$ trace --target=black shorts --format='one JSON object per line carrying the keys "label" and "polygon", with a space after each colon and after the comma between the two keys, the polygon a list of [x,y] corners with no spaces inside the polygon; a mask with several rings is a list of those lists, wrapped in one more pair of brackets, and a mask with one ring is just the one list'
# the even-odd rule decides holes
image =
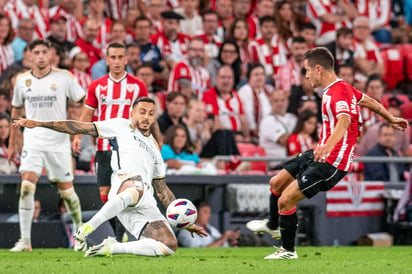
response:
{"label": "black shorts", "polygon": [[111,186],[111,176],[113,172],[111,166],[111,159],[112,151],[108,150],[110,151],[98,151],[96,152],[95,161],[95,167],[97,175],[97,182],[98,186]]}
{"label": "black shorts", "polygon": [[313,150],[309,150],[283,164],[283,168],[287,170],[293,177],[297,179],[299,187],[303,194],[309,199],[321,191],[327,191],[337,184],[348,172],[340,170],[328,163],[315,162],[314,159]]}

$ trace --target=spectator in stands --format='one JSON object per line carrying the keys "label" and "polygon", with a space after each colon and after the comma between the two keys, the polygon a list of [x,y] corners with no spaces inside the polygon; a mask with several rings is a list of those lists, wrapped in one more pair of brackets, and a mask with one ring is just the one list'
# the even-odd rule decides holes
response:
{"label": "spectator in stands", "polygon": [[353,66],[349,65],[339,65],[337,68],[337,76],[345,81],[350,84],[353,85],[354,81],[354,70]]}
{"label": "spectator in stands", "polygon": [[61,54],[62,58],[61,66],[66,68],[70,68],[71,61],[69,57],[69,53],[72,48],[76,45],[66,39],[67,31],[66,25],[67,21],[66,17],[60,14],[58,14],[50,18],[50,34],[47,38],[57,50]]}
{"label": "spectator in stands", "polygon": [[178,31],[179,27],[179,21],[185,18],[178,13],[171,11],[166,11],[161,13],[163,21],[163,31],[153,34],[150,38],[151,42],[156,45],[160,50],[169,68],[172,68],[175,63],[185,58],[187,54],[187,48],[190,38],[189,36]]}
{"label": "spectator in stands", "polygon": [[151,32],[154,33],[161,32],[163,31],[163,27],[161,13],[168,9],[167,8],[166,4],[165,6],[164,0],[152,0],[149,2],[148,9],[148,16],[150,19],[152,23],[152,28]]}
{"label": "spectator in stands", "polygon": [[188,104],[185,122],[189,134],[189,138],[195,149],[194,151],[199,155],[201,154],[203,146],[210,140],[213,126],[213,121],[210,117],[206,117],[206,107],[203,101],[192,99]]}
{"label": "spectator in stands", "polygon": [[292,3],[289,1],[282,0],[284,1],[277,1],[275,7],[275,11],[274,16],[276,20],[278,29],[278,34],[280,38],[284,43],[288,44],[293,37],[298,35],[300,25],[305,22],[304,18],[293,10]]}
{"label": "spectator in stands", "polygon": [[299,36],[302,36],[305,40],[308,46],[308,49],[312,49],[312,48],[316,47],[315,40],[316,42],[316,32],[317,30],[315,25],[310,22],[305,22],[298,26],[299,28]]}
{"label": "spectator in stands", "polygon": [[9,115],[5,112],[1,112],[0,115],[0,174],[9,174],[16,173],[17,171],[17,167],[19,159],[19,157],[14,161],[9,162],[8,159],[7,148],[8,150],[8,140],[9,140],[11,120]]}
{"label": "spectator in stands", "polygon": [[240,98],[242,102],[243,107],[249,127],[249,129],[251,132],[251,137],[257,139],[259,134],[259,126],[262,119],[271,114],[270,96],[273,91],[273,87],[265,84],[265,73],[264,66],[259,63],[253,63],[249,65],[247,76],[249,82],[240,88],[238,92]]}
{"label": "spectator in stands", "polygon": [[74,43],[78,39],[83,36],[83,32],[82,27],[79,22],[75,15],[76,11],[77,11],[78,7],[81,3],[80,1],[66,0],[58,0],[56,5],[49,9],[49,16],[50,18],[62,16],[66,18],[66,36],[65,36],[67,40]]}
{"label": "spectator in stands", "polygon": [[105,0],[88,0],[88,7],[89,15],[83,18],[79,23],[83,25],[87,20],[93,20],[97,23],[98,27],[98,31],[97,36],[93,44],[98,48],[103,50],[109,42],[114,42],[110,41],[110,37],[112,21],[104,16]]}
{"label": "spectator in stands", "polygon": [[30,0],[20,0],[18,1],[9,1],[4,10],[5,15],[11,19],[12,23],[12,27],[17,33],[18,31],[19,21],[22,19],[34,18],[32,19],[35,20],[35,28],[32,32],[34,35],[34,39],[42,38],[40,39],[46,38],[49,28],[48,20],[49,16],[47,10],[39,8],[36,1]]}
{"label": "spectator in stands", "polygon": [[70,70],[73,75],[78,81],[81,87],[82,87],[86,92],[92,80],[92,79],[88,71],[90,64],[87,54],[80,49],[80,47],[74,47],[70,52],[69,56],[72,61],[72,66]]}
{"label": "spectator in stands", "polygon": [[296,127],[292,133],[289,137],[287,143],[288,152],[288,156],[296,156],[300,153],[302,153],[314,147],[318,141],[319,137],[317,129],[317,114],[308,109],[299,113],[297,121]]}
{"label": "spectator in stands", "polygon": [[14,36],[13,32],[10,18],[0,13],[0,76],[4,70],[10,65],[14,62],[14,57],[12,45],[11,45],[13,41]]}
{"label": "spectator in stands", "polygon": [[339,27],[344,26],[351,27],[351,21],[355,19],[357,15],[356,9],[354,5],[349,1],[345,0],[329,1],[313,0],[309,0],[307,10],[307,16],[310,21],[316,26],[317,30],[317,36],[316,45],[325,45],[331,42],[336,39],[336,32]]}
{"label": "spectator in stands", "polygon": [[75,45],[79,46],[82,50],[88,54],[89,62],[90,60],[90,65],[92,66],[101,59],[102,59],[102,51],[101,49],[94,46],[99,30],[99,26],[97,22],[93,19],[89,19],[84,22],[83,27],[84,36],[83,37],[78,39],[75,43]]}
{"label": "spectator in stands", "polygon": [[367,76],[374,74],[383,75],[384,71],[384,66],[383,61],[378,48],[374,41],[370,38],[371,36],[371,31],[369,23],[369,19],[366,17],[357,17],[354,22],[353,32],[354,38],[354,60],[356,68],[355,79],[359,84],[358,89],[363,90],[362,85],[364,85],[367,80]]}
{"label": "spectator in stands", "polygon": [[185,247],[197,248],[202,247],[222,247],[237,246],[240,236],[240,230],[228,230],[221,234],[218,229],[210,224],[211,208],[209,204],[205,201],[197,200],[193,202],[197,209],[198,214],[196,222],[197,225],[202,227],[208,232],[208,237],[200,237],[196,235],[192,236],[190,232],[186,233],[186,230],[180,230],[177,235],[178,243]]}
{"label": "spectator in stands", "polygon": [[126,28],[124,24],[120,21],[115,21],[111,24],[110,31],[110,39],[109,43],[113,43],[117,42],[118,43],[127,44],[126,41]]}
{"label": "spectator in stands", "polygon": [[35,30],[35,21],[31,18],[23,18],[25,19],[20,19],[18,24],[16,36],[13,41],[12,44],[13,52],[15,61],[18,61],[22,59],[24,50],[28,44],[32,41],[33,41]]}
{"label": "spectator in stands", "polygon": [[169,127],[179,124],[183,124],[182,118],[184,114],[186,106],[186,98],[182,93],[178,92],[170,92],[166,97],[166,108],[162,115],[157,119],[161,133],[164,135]]}
{"label": "spectator in stands", "polygon": [[241,101],[237,92],[232,88],[234,79],[233,70],[227,65],[220,67],[217,73],[216,80],[216,85],[205,92],[202,99],[206,105],[207,114],[213,114],[215,123],[214,128],[232,130],[235,134],[235,140],[238,142],[250,142],[250,134],[248,125]]}
{"label": "spectator in stands", "polygon": [[356,0],[355,3],[357,10],[358,16],[364,16],[369,18],[369,23],[374,37],[377,42],[382,43],[391,43],[391,34],[390,27],[389,23],[391,15],[391,1],[383,0]]}
{"label": "spectator in stands", "polygon": [[[370,97],[374,99],[379,102],[381,102],[383,96],[384,90],[384,84],[382,79],[380,75],[376,74],[373,74],[368,77],[365,87],[365,93]],[[378,122],[378,115],[366,108],[361,107],[361,114],[363,119],[363,123],[366,131],[369,127],[370,127]]]}
{"label": "spectator in stands", "polygon": [[256,6],[256,10],[254,14],[252,14],[251,19],[249,22],[249,38],[254,39],[261,36],[261,32],[259,24],[260,19],[266,16],[273,16],[274,12],[274,2],[271,0],[258,0]]}
{"label": "spectator in stands", "polygon": [[194,38],[200,38],[204,41],[206,54],[207,59],[212,59],[217,57],[219,52],[219,47],[222,42],[217,35],[215,35],[219,22],[217,13],[214,10],[208,9],[202,13],[202,29]]}
{"label": "spectator in stands", "polygon": [[251,60],[249,52],[249,27],[248,22],[244,19],[238,18],[233,21],[233,22],[230,28],[229,33],[229,37],[228,38],[236,42],[239,48],[240,52],[240,57],[242,65],[242,75],[246,75],[247,67]]}
{"label": "spectator in stands", "polygon": [[335,69],[336,71],[339,65],[345,65],[354,66],[354,53],[352,49],[351,49],[353,41],[353,35],[352,30],[346,27],[343,27],[339,29],[338,28],[336,41],[334,41],[326,45],[326,46],[332,54],[334,58],[335,64]]}
{"label": "spectator in stands", "polygon": [[[383,161],[379,163],[372,163],[364,162],[364,170],[365,180],[375,180],[397,182],[404,180],[403,171],[404,173],[404,168],[402,163],[387,163]],[[378,133],[378,143],[369,150],[366,156],[377,157],[394,157],[399,156],[395,148],[396,138],[395,134],[395,130],[388,123],[384,123],[380,125]]]}
{"label": "spectator in stands", "polygon": [[199,0],[180,0],[180,6],[181,8],[177,10],[178,13],[184,17],[184,19],[180,20],[180,28],[181,32],[190,36],[194,36],[195,35],[197,30],[202,29],[202,19],[198,12]]}
{"label": "spectator in stands", "polygon": [[[11,77],[15,76],[16,73],[19,72],[25,71],[31,68],[32,64],[32,62],[30,56],[30,52],[27,45],[24,50],[23,55],[23,59],[18,61],[13,62],[13,63],[6,68],[1,74],[0,72],[0,86],[4,86],[7,79],[11,79]],[[10,86],[6,89],[12,88],[14,87]]]}
{"label": "spectator in stands", "polygon": [[159,48],[154,44],[150,41],[150,37],[151,33],[152,23],[148,17],[141,16],[136,19],[135,24],[135,41],[140,47],[141,53],[140,58],[142,62],[151,63],[155,72],[162,72],[165,67],[166,69],[166,63],[162,60],[163,58]]}
{"label": "spectator in stands", "polygon": [[0,88],[0,113],[4,113],[10,115],[11,107],[11,103],[10,92],[6,89]]}
{"label": "spectator in stands", "polygon": [[219,22],[219,26],[217,27],[216,34],[221,42],[225,40],[224,38],[228,35],[226,33],[229,29],[233,19],[233,10],[231,0],[216,0],[215,5],[215,9],[218,16]]}
{"label": "spectator in stands", "polygon": [[194,166],[200,162],[200,160],[197,154],[193,152],[193,146],[188,135],[186,126],[181,124],[177,124],[168,128],[165,135],[164,139],[164,143],[161,150],[162,158],[166,163],[168,169],[181,169],[185,165],[190,165]]}
{"label": "spectator in stands", "polygon": [[232,1],[232,10],[233,18],[236,19],[242,19],[246,20],[248,18],[249,12],[251,5],[251,0],[242,0],[240,1]]}
{"label": "spectator in stands", "polygon": [[276,22],[273,16],[266,16],[260,19],[260,27],[262,36],[250,42],[249,47],[252,62],[256,62],[260,63],[264,65],[267,79],[268,82],[272,83],[274,74],[276,74],[279,67],[283,65],[287,62],[286,51],[284,45],[277,34]]}
{"label": "spectator in stands", "polygon": [[[355,149],[356,155],[363,156],[367,154],[367,153],[377,142],[376,136],[378,136],[378,132],[380,127],[385,121],[379,121],[367,129],[366,133],[362,136],[359,143]],[[410,136],[410,128],[404,132],[398,131],[395,132],[396,141],[394,149],[402,156],[408,157],[412,157],[412,152],[410,148],[411,139]],[[396,117],[403,117],[401,109],[402,102],[395,96],[389,99],[389,105],[387,109],[389,113]]]}
{"label": "spectator in stands", "polygon": [[[295,128],[297,120],[296,115],[286,112],[288,107],[288,96],[283,90],[275,90],[272,94],[270,99],[272,110],[271,115],[265,117],[261,122],[259,129],[259,145],[263,147],[268,157],[286,158],[287,154],[287,142],[290,135]],[[280,163],[277,161],[269,162],[269,168],[273,169]]]}
{"label": "spectator in stands", "polygon": [[288,60],[284,65],[280,66],[277,72],[274,77],[275,77],[275,88],[290,92],[293,85],[300,86],[300,80],[301,78],[300,73],[303,67],[303,58],[304,54],[308,49],[306,42],[303,37],[297,36],[292,39],[290,48],[290,52],[291,56]]}
{"label": "spectator in stands", "polygon": [[[138,67],[136,72],[136,76],[144,82],[147,88],[150,99],[151,97],[155,102],[155,117],[158,118],[163,112],[165,108],[165,100],[160,100],[166,97],[165,93],[160,89],[160,88],[155,85],[154,84],[154,78],[155,80],[154,73],[155,75],[152,65],[149,63],[143,63]],[[163,95],[161,96],[157,96],[161,94]]]}
{"label": "spectator in stands", "polygon": [[201,98],[204,91],[209,88],[210,84],[210,78],[208,70],[204,67],[205,59],[205,45],[202,39],[198,38],[193,38],[188,44],[187,54],[187,58],[176,62],[171,71],[169,78],[168,91],[176,91],[180,90],[178,83],[178,79],[187,79],[191,82],[192,90],[197,97]]}
{"label": "spectator in stands", "polygon": [[216,82],[217,73],[220,67],[224,65],[230,66],[234,73],[233,89],[237,87],[241,79],[241,66],[240,51],[238,46],[235,41],[229,40],[225,40],[220,47],[218,57],[212,60],[208,63],[206,67],[209,72],[210,76],[210,86],[214,86]]}
{"label": "spectator in stands", "polygon": [[124,23],[126,34],[125,42],[128,44],[132,43],[135,38],[135,23],[137,18],[141,16],[141,13],[139,9],[135,6],[129,6],[126,10],[126,19]]}

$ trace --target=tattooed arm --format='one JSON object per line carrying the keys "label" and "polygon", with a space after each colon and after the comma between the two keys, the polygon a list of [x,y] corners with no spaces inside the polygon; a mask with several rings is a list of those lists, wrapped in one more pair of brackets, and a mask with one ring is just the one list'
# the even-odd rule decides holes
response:
{"label": "tattooed arm", "polygon": [[90,135],[95,137],[99,136],[97,130],[93,123],[88,123],[75,121],[71,120],[63,121],[41,121],[26,119],[21,119],[13,122],[13,126],[16,127],[21,126],[29,128],[42,127],[51,129],[60,132],[74,135],[75,134],[83,134]]}
{"label": "tattooed arm", "polygon": [[159,200],[161,201],[165,208],[167,208],[170,203],[176,199],[175,196],[169,188],[166,183],[165,178],[156,178],[152,180],[152,183],[156,192],[156,194]]}

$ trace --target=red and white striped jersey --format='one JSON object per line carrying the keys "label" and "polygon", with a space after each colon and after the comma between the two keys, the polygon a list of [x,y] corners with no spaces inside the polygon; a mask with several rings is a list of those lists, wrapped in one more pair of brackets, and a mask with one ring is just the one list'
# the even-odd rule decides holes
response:
{"label": "red and white striped jersey", "polygon": [[67,12],[62,8],[57,5],[49,9],[49,14],[50,18],[51,18],[57,15],[55,14],[60,14],[65,17],[67,21],[66,24],[67,33],[66,36],[66,40],[70,41],[71,42],[75,42],[78,38],[83,37],[83,33],[82,28],[79,22],[74,15],[71,14]]}
{"label": "red and white striped jersey", "polygon": [[372,30],[388,26],[389,24],[391,13],[391,1],[383,0],[356,0],[355,4],[359,16],[364,16],[369,18],[369,23]]}
{"label": "red and white striped jersey", "polygon": [[288,147],[288,156],[293,156],[306,151],[313,148],[315,144],[314,140],[310,137],[311,136],[306,137],[299,133],[300,134],[293,134],[289,136],[287,147]]}
{"label": "red and white striped jersey", "polygon": [[227,100],[222,99],[218,94],[215,87],[212,87],[205,92],[202,99],[206,106],[206,110],[207,114],[213,114],[220,119],[220,123],[221,122],[225,129],[236,131],[240,131],[241,129],[240,115],[244,115],[243,107],[240,99],[236,91],[231,91],[231,97]]}
{"label": "red and white striped jersey", "polygon": [[10,65],[14,62],[14,55],[12,47],[10,43],[9,45],[0,45],[0,74]]}
{"label": "red and white striped jersey", "polygon": [[215,35],[214,36],[212,41],[209,41],[209,40],[206,34],[202,33],[204,34],[195,35],[193,38],[193,39],[198,38],[202,39],[205,45],[205,52],[207,57],[211,59],[215,58],[218,56],[220,45],[221,47],[222,42],[223,41],[219,40],[219,37]]}
{"label": "red and white striped jersey", "polygon": [[129,7],[136,7],[137,5],[137,1],[135,0],[109,0],[104,2],[106,2],[106,12],[108,15],[108,17],[114,20],[121,20],[125,18],[126,18],[126,14],[128,6]]}
{"label": "red and white striped jersey", "polygon": [[34,39],[39,38],[45,38],[48,36],[49,26],[49,13],[47,9],[41,9],[36,5],[29,7],[21,0],[13,0],[8,2],[4,9],[5,14],[11,19],[13,29],[16,31],[20,19],[27,18],[32,18],[35,22],[36,31]]}
{"label": "red and white striped jersey", "polygon": [[176,62],[180,61],[185,58],[187,53],[188,43],[191,39],[190,36],[180,33],[178,33],[177,39],[173,42],[169,41],[163,32],[153,34],[150,38],[151,42],[157,46],[160,50],[164,58],[170,59]]}
{"label": "red and white striped jersey", "polygon": [[250,20],[248,20],[249,25],[249,29],[251,29],[252,31],[249,30],[249,35],[250,39],[260,38],[261,36],[261,34],[259,20],[257,17],[257,16],[254,15],[250,17],[249,16]]}
{"label": "red and white striped jersey", "polygon": [[[329,13],[337,15],[344,15],[343,11],[339,7],[336,1],[328,0],[309,0],[307,8],[307,16],[310,21],[316,26],[317,34],[316,45],[324,45],[330,43],[336,39],[336,31],[340,28],[344,26],[351,28],[352,24],[349,19],[340,22],[334,23],[327,23],[319,18],[324,15]],[[351,0],[344,0],[347,4],[352,5]]]}
{"label": "red and white striped jersey", "polygon": [[357,90],[349,84],[339,78],[324,89],[322,101],[322,117],[323,123],[319,145],[324,145],[327,141],[335,129],[339,115],[349,115],[351,118],[351,123],[344,136],[334,147],[326,159],[326,161],[340,170],[346,171],[350,171],[354,152],[354,148],[361,130],[362,121],[362,117],[360,113],[358,104],[363,98],[363,93]]}
{"label": "red and white striped jersey", "polygon": [[[117,81],[111,78],[109,74],[95,80],[89,85],[87,98],[86,101],[85,106],[97,111],[97,121],[102,121],[114,118],[122,118],[129,119],[129,117],[132,105],[136,98],[148,95],[147,89],[144,83],[139,79],[129,74],[125,73],[124,77]],[[104,139],[98,139],[97,146],[97,151],[110,150],[110,146],[108,140]]]}
{"label": "red and white striped jersey", "polygon": [[92,81],[91,75],[87,73],[79,70],[75,68],[72,68],[70,71],[78,82],[81,87],[86,91],[87,91],[89,86]]}
{"label": "red and white striped jersey", "polygon": [[353,41],[354,54],[354,58],[363,58],[367,60],[372,61],[379,63],[383,63],[383,61],[378,47],[375,42],[370,39],[365,40],[362,44],[358,39],[354,38]]}
{"label": "red and white striped jersey", "polygon": [[[111,19],[105,18],[104,19],[100,24],[98,34],[94,42],[94,46],[98,48],[104,49],[109,42],[111,38],[110,31],[112,23]],[[92,19],[89,15],[88,17],[84,17],[80,22],[82,26],[86,20]]]}
{"label": "red and white striped jersey", "polygon": [[179,90],[177,80],[184,78],[191,80],[193,92],[195,92],[198,97],[201,98],[202,94],[209,88],[210,84],[210,76],[208,71],[203,67],[192,67],[185,59],[183,61],[176,63],[173,67],[169,77],[168,88],[168,92],[175,91]]}
{"label": "red and white striped jersey", "polygon": [[257,39],[250,42],[249,45],[250,56],[252,61],[260,63],[264,65],[266,74],[268,76],[272,76],[276,73],[280,66],[286,64],[287,60],[286,54],[286,50],[284,46],[277,35],[274,35],[271,41],[271,45],[269,47],[262,38]]}
{"label": "red and white striped jersey", "polygon": [[300,75],[302,67],[298,64],[297,64],[293,58],[290,58],[286,64],[280,67],[275,75],[275,84],[277,89],[286,90],[286,91],[290,91],[293,84],[294,85],[299,86],[301,82],[300,79]]}

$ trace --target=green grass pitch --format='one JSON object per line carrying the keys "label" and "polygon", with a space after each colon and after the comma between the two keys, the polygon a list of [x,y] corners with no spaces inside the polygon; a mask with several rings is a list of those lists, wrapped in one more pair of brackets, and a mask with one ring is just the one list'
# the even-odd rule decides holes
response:
{"label": "green grass pitch", "polygon": [[102,257],[84,258],[82,253],[66,249],[35,249],[31,252],[17,253],[12,253],[4,249],[0,250],[0,273],[109,273],[113,274],[122,273],[189,273],[193,274],[208,273],[218,274],[247,273],[267,274],[272,273],[353,273],[357,274],[374,273],[412,273],[412,246],[398,246],[394,247],[297,247],[299,260],[264,260],[263,257],[273,252],[273,248],[268,247],[248,248],[193,249],[179,248],[175,254],[169,257],[144,257],[129,255],[116,255],[112,257]]}

